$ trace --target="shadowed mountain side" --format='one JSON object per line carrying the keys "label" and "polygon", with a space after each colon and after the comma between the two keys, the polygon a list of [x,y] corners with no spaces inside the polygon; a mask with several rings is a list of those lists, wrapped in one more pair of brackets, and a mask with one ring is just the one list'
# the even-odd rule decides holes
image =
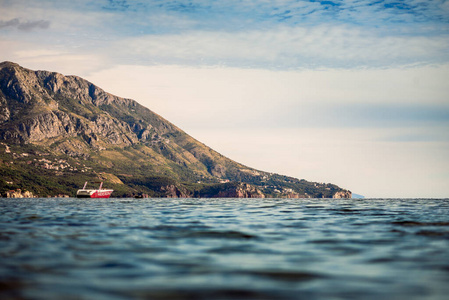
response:
{"label": "shadowed mountain side", "polygon": [[0,185],[0,193],[4,194],[8,190],[20,189],[29,191],[40,196],[59,194],[73,195],[76,189],[84,180],[100,178],[117,191],[112,196],[130,196],[143,194],[155,197],[351,197],[351,193],[331,184],[320,184],[256,170],[245,166],[225,157],[196,140],[160,116],[133,100],[122,98],[109,94],[93,84],[77,76],[64,76],[55,72],[29,70],[10,62],[2,62],[0,66],[0,158],[2,181]]}

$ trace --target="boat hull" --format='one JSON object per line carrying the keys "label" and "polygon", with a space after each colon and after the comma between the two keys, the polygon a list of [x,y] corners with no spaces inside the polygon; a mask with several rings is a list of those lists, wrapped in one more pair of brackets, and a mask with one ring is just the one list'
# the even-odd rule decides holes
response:
{"label": "boat hull", "polygon": [[114,190],[78,190],[76,197],[79,198],[109,198],[113,191]]}

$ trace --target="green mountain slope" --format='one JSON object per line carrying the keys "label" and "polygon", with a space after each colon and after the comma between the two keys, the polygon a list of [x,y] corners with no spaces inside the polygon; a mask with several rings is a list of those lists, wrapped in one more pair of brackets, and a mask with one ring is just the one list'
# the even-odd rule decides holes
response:
{"label": "green mountain slope", "polygon": [[351,193],[332,184],[320,184],[256,170],[245,166],[225,157],[196,140],[160,116],[133,100],[118,97],[110,94],[82,78],[45,71],[32,71],[10,62],[2,62],[0,66],[0,176],[0,192],[3,196],[8,190],[27,190],[38,196],[65,194],[72,196],[85,180],[103,179],[106,186],[114,188],[114,196],[131,196],[143,194],[154,197],[351,197]]}

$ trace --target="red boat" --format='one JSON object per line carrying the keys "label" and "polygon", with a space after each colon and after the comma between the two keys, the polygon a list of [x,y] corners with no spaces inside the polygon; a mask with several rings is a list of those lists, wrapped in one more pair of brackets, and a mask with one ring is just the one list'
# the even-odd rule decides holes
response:
{"label": "red boat", "polygon": [[85,182],[83,189],[79,189],[77,192],[76,197],[79,198],[109,198],[113,191],[112,189],[102,189],[103,182],[94,182],[96,183],[100,183],[100,185],[98,189],[86,189],[88,182]]}

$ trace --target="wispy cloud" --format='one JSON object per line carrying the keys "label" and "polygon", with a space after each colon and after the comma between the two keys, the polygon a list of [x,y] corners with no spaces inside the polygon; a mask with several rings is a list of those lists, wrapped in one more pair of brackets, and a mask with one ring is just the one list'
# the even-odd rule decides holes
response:
{"label": "wispy cloud", "polygon": [[108,3],[102,7],[106,8],[104,9],[112,10],[125,11],[129,9],[131,5],[125,0],[108,0]]}
{"label": "wispy cloud", "polygon": [[[348,104],[344,103],[339,104],[338,103],[326,105],[319,104],[311,105],[304,105],[298,104],[285,107],[283,111],[279,111],[274,115],[275,121],[270,123],[282,128],[345,128],[350,128],[355,126],[359,128],[384,128],[393,130],[398,128],[414,130],[417,128],[426,128],[434,133],[445,133],[446,139],[449,143],[449,134],[447,134],[447,128],[449,128],[449,104],[442,105],[428,104],[423,103],[419,104],[395,103],[388,104],[384,103],[377,104],[369,103]],[[267,118],[271,119],[271,115]]]}
{"label": "wispy cloud", "polygon": [[29,21],[25,21],[25,22],[21,21],[17,18],[15,18],[8,21],[0,21],[0,29],[9,27],[12,28],[16,28],[23,31],[30,31],[36,29],[48,29],[50,25],[50,21],[46,20]]}
{"label": "wispy cloud", "polygon": [[352,28],[345,25],[339,26],[322,25],[311,28],[299,27],[294,28],[282,26],[266,30],[243,31],[238,33],[222,32],[194,31],[181,34],[165,35],[150,35],[120,40],[114,48],[120,52],[120,44],[130,45],[126,49],[126,53],[132,53],[132,58],[144,64],[156,61],[163,63],[236,66],[251,67],[262,67],[288,69],[307,68],[333,68],[378,67],[418,64],[427,64],[445,62],[449,61],[449,54],[446,50],[449,46],[449,40],[446,36],[432,37],[416,36],[412,37],[394,36],[385,37],[380,35],[375,31],[364,31],[358,28]]}
{"label": "wispy cloud", "polygon": [[[448,4],[444,1],[430,1],[414,0],[395,2],[382,0],[378,1],[365,0],[305,1],[267,1],[255,0],[241,1],[237,0],[219,1],[195,0],[197,1],[155,1],[147,2],[146,7],[148,11],[170,11],[200,19],[203,27],[212,29],[218,20],[222,26],[229,29],[238,28],[238,23],[243,21],[246,26],[256,26],[280,23],[290,26],[301,24],[346,23],[367,26],[384,26],[394,24],[396,28],[402,24],[407,25],[416,22],[422,23],[439,22],[448,23]],[[139,1],[127,2],[137,7],[142,5]],[[222,23],[223,17],[227,19],[228,23]]]}

